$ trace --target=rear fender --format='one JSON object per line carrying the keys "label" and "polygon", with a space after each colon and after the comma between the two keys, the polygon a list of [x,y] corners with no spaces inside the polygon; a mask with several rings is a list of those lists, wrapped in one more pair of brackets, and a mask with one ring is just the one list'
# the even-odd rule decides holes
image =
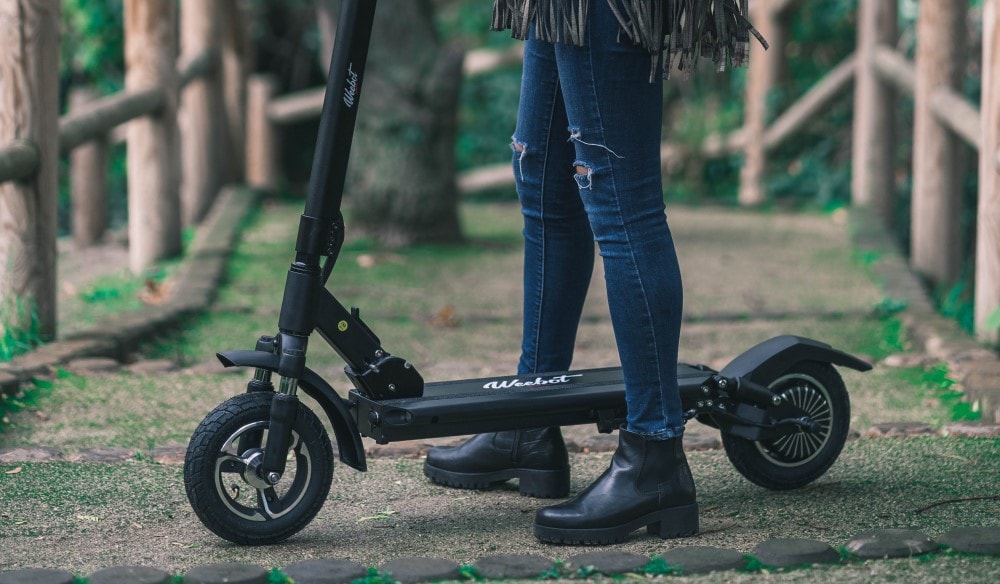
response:
{"label": "rear fender", "polygon": [[724,376],[748,379],[759,384],[766,386],[796,364],[803,361],[813,361],[842,366],[861,371],[872,370],[872,365],[845,352],[835,349],[829,345],[812,339],[791,335],[783,335],[769,339],[749,349],[734,359],[719,372]]}
{"label": "rear fender", "polygon": [[[367,471],[365,451],[359,431],[346,403],[324,379],[307,367],[299,381],[299,385],[305,393],[314,399],[320,404],[331,423],[339,450],[340,460],[349,466],[360,471]],[[243,350],[224,352],[216,355],[226,368],[235,366],[259,368],[278,372],[279,356],[268,352]]]}

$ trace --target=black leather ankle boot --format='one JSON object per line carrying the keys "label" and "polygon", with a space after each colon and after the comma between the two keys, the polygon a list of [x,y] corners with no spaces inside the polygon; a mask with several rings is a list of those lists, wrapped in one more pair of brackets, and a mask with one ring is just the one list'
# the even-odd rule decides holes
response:
{"label": "black leather ankle boot", "polygon": [[643,527],[665,539],[695,535],[698,530],[698,509],[694,484],[682,447],[682,437],[661,441],[646,440],[640,435],[621,429],[618,448],[613,456],[610,467],[592,484],[570,501],[537,510],[533,533],[543,542],[569,544],[607,544],[621,542],[632,532]]}
{"label": "black leather ankle boot", "polygon": [[467,489],[485,489],[495,484],[514,478],[519,479],[519,490],[522,495],[543,498],[564,498],[569,492],[570,475],[567,450],[559,427],[481,434],[477,435],[457,447],[435,447],[429,451],[424,464],[424,474],[434,482],[453,487]]}

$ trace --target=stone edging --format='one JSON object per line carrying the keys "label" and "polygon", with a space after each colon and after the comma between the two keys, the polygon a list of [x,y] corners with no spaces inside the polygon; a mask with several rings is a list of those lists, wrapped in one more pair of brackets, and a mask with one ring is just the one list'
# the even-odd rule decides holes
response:
{"label": "stone edging", "polygon": [[94,328],[42,346],[7,363],[0,364],[0,392],[11,395],[16,394],[22,385],[37,377],[50,374],[54,368],[76,359],[91,357],[108,357],[122,361],[139,341],[175,324],[182,318],[202,311],[208,307],[225,272],[229,255],[241,223],[260,198],[260,193],[241,186],[230,186],[221,190],[210,212],[198,228],[194,239],[175,278],[171,296],[164,303],[112,316],[104,321],[99,328]]}
{"label": "stone edging", "polygon": [[910,269],[897,244],[875,216],[865,209],[854,209],[850,215],[852,242],[860,249],[879,253],[879,259],[872,267],[887,298],[907,300],[907,307],[898,315],[911,341],[933,358],[941,360],[948,365],[951,377],[962,384],[968,401],[979,404],[983,422],[1000,423],[1000,357],[964,331],[953,321],[940,315],[931,302],[923,285]]}
{"label": "stone edging", "polygon": [[[1000,527],[964,527],[949,530],[936,541],[922,532],[906,529],[884,529],[859,533],[838,549],[824,542],[810,539],[778,538],[760,542],[749,555],[730,549],[699,546],[680,546],[653,557],[624,552],[598,551],[581,553],[561,562],[531,554],[509,554],[484,557],[466,567],[442,558],[420,557],[396,558],[375,569],[348,560],[316,559],[303,561],[284,567],[278,575],[293,579],[296,584],[347,584],[353,582],[372,584],[418,584],[435,581],[492,580],[586,579],[592,577],[619,577],[624,574],[657,575],[690,575],[733,570],[748,572],[802,569],[825,564],[833,565],[859,561],[923,556],[934,553],[955,553],[1000,556]],[[87,580],[90,584],[132,583],[137,584],[168,584],[179,581],[189,584],[266,584],[281,580],[261,566],[238,563],[220,563],[193,567],[177,580],[168,572],[154,568],[135,566],[111,567],[94,572]],[[72,584],[80,581],[68,572],[49,569],[25,569],[0,573],[0,584]]]}

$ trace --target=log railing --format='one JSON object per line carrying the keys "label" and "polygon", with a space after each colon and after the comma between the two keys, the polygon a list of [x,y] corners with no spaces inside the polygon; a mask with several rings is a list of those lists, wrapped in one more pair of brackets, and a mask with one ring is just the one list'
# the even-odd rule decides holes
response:
{"label": "log railing", "polygon": [[[14,219],[31,224],[47,224],[46,229],[28,229],[23,233],[0,233],[0,251],[16,257],[29,254],[30,273],[5,273],[5,269],[23,270],[24,261],[5,261],[0,270],[0,302],[16,290],[34,302],[44,338],[55,336],[55,260],[33,250],[55,248],[54,185],[40,186],[35,177],[40,168],[57,168],[51,157],[69,154],[73,235],[77,245],[88,246],[100,240],[106,227],[107,150],[111,133],[124,126],[129,144],[129,247],[131,268],[138,273],[151,264],[179,252],[181,226],[199,221],[223,182],[233,179],[224,170],[242,165],[228,162],[225,153],[243,149],[241,144],[227,143],[221,148],[217,137],[242,134],[226,127],[227,120],[243,118],[218,109],[224,103],[223,79],[231,86],[241,84],[238,66],[232,68],[236,74],[224,75],[223,52],[234,50],[221,44],[220,27],[237,25],[234,18],[221,19],[219,10],[235,4],[184,0],[180,4],[181,20],[174,0],[125,0],[126,89],[98,99],[88,89],[71,93],[69,112],[61,116],[50,140],[56,145],[52,155],[43,151],[32,136],[0,135],[0,189],[13,189],[14,194],[0,191],[0,196],[16,196],[46,201],[42,207],[14,205],[29,215]],[[37,30],[39,22],[48,23],[53,38],[30,47],[31,53],[0,60],[0,72],[56,94],[56,77],[34,78],[40,69],[31,66],[39,54],[58,53],[58,26],[59,0],[44,0],[13,8],[12,14],[0,14],[12,25],[1,32]],[[58,108],[54,100],[44,108],[9,114],[55,120]],[[0,96],[4,102],[24,102],[26,88],[7,84],[10,95]],[[196,123],[178,123],[178,102],[185,111],[185,119],[197,118]],[[181,160],[181,147],[198,155],[196,161]],[[216,103],[217,109],[199,116],[203,103]],[[224,87],[228,94],[240,96],[243,89]],[[14,127],[18,125],[0,123],[0,129]],[[5,45],[18,44],[12,39],[3,39]],[[24,193],[41,189],[41,196]],[[176,31],[181,30],[179,52]],[[196,93],[186,104],[183,97]],[[185,198],[185,190],[196,194]]]}
{"label": "log railing", "polygon": [[[1000,172],[1000,148],[995,127],[988,122],[1000,106],[1000,94],[988,91],[988,82],[995,82],[995,70],[1000,64],[1000,46],[996,34],[998,0],[985,0],[983,11],[983,45],[981,66],[984,90],[978,106],[967,101],[957,90],[958,80],[966,62],[961,40],[965,38],[968,3],[961,0],[921,2],[916,36],[917,52],[914,64],[890,47],[895,35],[895,3],[878,0],[861,0],[859,23],[859,43],[871,46],[868,67],[874,79],[890,97],[882,100],[856,101],[856,117],[891,119],[896,113],[892,92],[913,98],[914,112],[910,242],[911,267],[938,287],[954,284],[967,252],[961,248],[961,186],[966,166],[961,145],[968,145],[979,157],[979,180],[975,280],[975,327],[978,338],[995,345],[999,339],[995,322],[1000,316],[1000,196],[997,177]],[[872,184],[892,185],[894,169],[889,160],[855,160],[855,173],[866,174]],[[855,202],[874,199],[873,208],[881,211],[886,222],[891,222],[891,189],[876,193],[854,193]],[[881,133],[882,147],[892,149],[893,132]],[[863,137],[854,132],[855,151],[864,147],[858,144]]]}

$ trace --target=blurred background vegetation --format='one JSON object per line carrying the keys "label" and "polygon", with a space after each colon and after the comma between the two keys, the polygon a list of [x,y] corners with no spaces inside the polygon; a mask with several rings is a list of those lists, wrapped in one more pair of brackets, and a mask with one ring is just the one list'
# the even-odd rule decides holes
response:
{"label": "blurred background vegetation", "polygon": [[[735,205],[741,157],[736,155],[710,159],[698,154],[700,144],[709,135],[724,135],[741,127],[745,70],[736,70],[718,74],[709,68],[675,74],[666,82],[664,139],[678,146],[683,163],[672,168],[665,184],[667,203]],[[767,186],[775,207],[835,209],[849,202],[851,107],[847,96],[773,154]],[[293,92],[323,84],[323,36],[317,26],[317,2],[334,0],[244,0],[253,52],[253,71],[271,73],[279,79],[283,92]],[[774,117],[855,49],[857,0],[802,1],[792,13],[780,89],[773,94],[770,111]],[[91,85],[108,94],[123,85],[122,24],[123,0],[63,0],[62,86],[64,96],[73,85]],[[520,71],[509,67],[466,79],[461,89],[455,157],[458,172],[510,160],[509,137],[514,127]],[[486,47],[501,49],[516,43],[503,33],[489,33],[491,2],[463,0],[427,0],[425,9],[433,11],[440,38],[467,50]],[[975,152],[967,157],[964,232],[967,253],[962,279],[951,289],[934,291],[942,310],[970,330],[972,325],[972,265],[976,204]],[[308,178],[316,123],[312,121],[289,128],[283,163],[292,193],[301,193]],[[897,156],[897,216],[895,232],[903,249],[908,249],[910,172],[911,157],[909,140],[901,140]],[[979,98],[980,0],[970,0],[967,73],[963,91],[973,103]],[[125,221],[124,149],[119,145],[113,162],[111,191],[112,221]],[[900,0],[900,37],[897,46],[912,58],[918,0]],[[912,103],[906,98],[899,99],[897,129],[912,128]],[[489,199],[515,200],[511,188],[476,196]],[[68,195],[64,184],[61,202],[63,229],[68,228]]]}

